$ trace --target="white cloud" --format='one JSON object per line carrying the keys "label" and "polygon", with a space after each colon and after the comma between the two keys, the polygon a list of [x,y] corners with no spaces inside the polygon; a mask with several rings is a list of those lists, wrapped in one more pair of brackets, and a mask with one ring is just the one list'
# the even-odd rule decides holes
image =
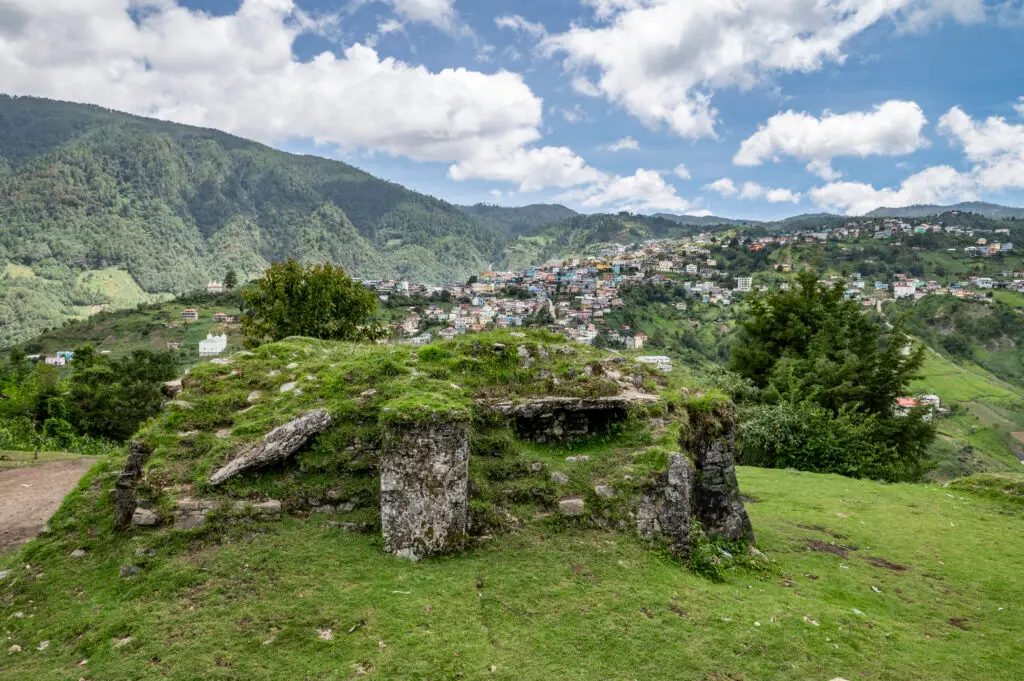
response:
{"label": "white cloud", "polygon": [[557,200],[572,203],[584,208],[601,208],[639,212],[648,212],[662,210],[684,212],[693,205],[690,202],[678,196],[674,187],[667,184],[661,174],[656,171],[640,168],[631,176],[606,176],[601,180],[585,187],[568,191],[557,197]]}
{"label": "white cloud", "polygon": [[410,21],[430,23],[444,30],[450,30],[456,26],[456,15],[454,7],[454,0],[377,0],[393,7],[394,11],[401,16]]}
{"label": "white cloud", "polygon": [[[301,137],[345,150],[364,149],[419,160],[451,163],[452,178],[507,180],[525,187],[569,187],[603,177],[567,148],[534,147],[541,138],[542,104],[519,75],[503,71],[487,74],[460,68],[437,71],[382,57],[368,45],[352,45],[339,55],[325,51],[306,63],[294,59],[291,46],[300,35],[332,26],[327,18],[316,21],[296,8],[293,0],[245,0],[234,14],[216,17],[182,8],[173,0],[148,0],[135,22],[127,9],[142,7],[143,0],[53,0],[2,0],[8,15],[14,18],[0,34],[0,90],[11,94],[43,96],[92,103],[118,110],[222,130],[270,143]],[[393,3],[409,20],[448,17],[451,2],[422,1]]]}
{"label": "white cloud", "polygon": [[714,182],[703,186],[702,189],[715,192],[727,197],[735,196],[739,191],[733,181],[728,178],[722,178]]}
{"label": "white cloud", "polygon": [[495,18],[495,25],[499,28],[505,28],[526,33],[535,38],[540,38],[546,36],[547,32],[543,24],[530,22],[519,15],[508,15]]}
{"label": "white cloud", "polygon": [[568,122],[574,124],[589,119],[589,117],[579,104],[575,104],[572,109],[559,108],[553,107],[552,112],[556,111]]}
{"label": "white cloud", "polygon": [[[1024,187],[1024,124],[1012,124],[1002,117],[995,116],[982,121],[975,121],[960,108],[951,108],[939,121],[939,131],[962,145],[967,159],[973,163],[972,174],[982,188],[993,190]],[[1024,119],[1024,97],[1013,108]]]}
{"label": "white cloud", "polygon": [[745,182],[740,189],[730,178],[722,178],[714,182],[703,186],[703,189],[715,192],[725,197],[732,197],[737,196],[742,200],[753,200],[764,199],[771,203],[791,202],[796,203],[800,202],[801,194],[787,189],[766,187],[754,182]]}
{"label": "white cloud", "polygon": [[829,163],[834,157],[845,156],[867,157],[873,155],[893,156],[909,154],[928,145],[928,141],[921,133],[927,121],[920,106],[914,102],[891,100],[875,107],[872,111],[837,114],[825,112],[820,119],[804,112],[788,111],[774,115],[750,137],[743,141],[733,160],[735,164],[743,166],[757,166],[768,160],[778,161],[781,156],[791,156],[807,162],[809,171],[830,181],[839,177]]}
{"label": "white cloud", "polygon": [[827,210],[838,211],[851,215],[859,215],[881,207],[902,207],[919,204],[945,204],[978,199],[977,184],[972,178],[948,166],[936,166],[928,168],[905,179],[899,188],[875,189],[871,184],[848,182],[832,183],[822,187],[812,188],[809,193],[813,201]]}
{"label": "white cloud", "polygon": [[678,177],[684,180],[691,180],[691,175],[685,164],[681,163],[676,166],[673,172]]}
{"label": "white cloud", "polygon": [[611,152],[615,152],[627,150],[634,151],[639,151],[640,149],[639,143],[633,137],[625,137],[607,146],[606,149]]}
{"label": "white cloud", "polygon": [[[969,15],[959,10],[971,0],[765,0],[698,2],[691,0],[586,0],[601,23],[595,27],[575,23],[568,31],[550,36],[542,43],[548,55],[564,54],[564,67],[574,74],[573,87],[584,94],[599,94],[616,103],[650,127],[665,125],[683,137],[715,136],[717,113],[711,102],[714,90],[726,87],[748,88],[776,73],[816,71],[828,62],[841,63],[845,58],[844,47],[851,38],[884,20],[907,21],[918,10],[929,10],[929,20],[949,15],[959,20]],[[598,72],[594,81],[586,76],[592,69]]]}

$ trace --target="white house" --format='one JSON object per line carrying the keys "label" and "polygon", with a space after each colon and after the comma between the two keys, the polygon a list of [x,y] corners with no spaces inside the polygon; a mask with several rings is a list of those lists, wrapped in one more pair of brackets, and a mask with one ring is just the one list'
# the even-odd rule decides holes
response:
{"label": "white house", "polygon": [[894,299],[913,298],[916,292],[916,287],[913,282],[898,282],[894,284],[893,291]]}
{"label": "white house", "polygon": [[218,335],[208,334],[207,338],[199,343],[199,353],[200,357],[213,356],[218,355],[226,349],[227,341],[227,334]]}
{"label": "white house", "polygon": [[748,292],[752,290],[752,277],[736,277],[736,283],[737,281],[736,291],[741,292]]}

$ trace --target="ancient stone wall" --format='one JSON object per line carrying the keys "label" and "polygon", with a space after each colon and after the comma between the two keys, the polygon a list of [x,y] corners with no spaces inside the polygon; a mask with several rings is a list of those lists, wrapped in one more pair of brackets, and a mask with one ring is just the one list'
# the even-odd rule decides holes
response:
{"label": "ancient stone wall", "polygon": [[129,454],[124,467],[118,476],[115,486],[115,503],[114,526],[116,530],[122,531],[131,527],[133,518],[136,508],[136,484],[143,471],[143,467],[153,451],[151,447],[141,442],[132,440],[129,447]]}
{"label": "ancient stone wall", "polygon": [[381,525],[386,550],[398,556],[415,560],[428,556],[461,549],[465,541],[468,517],[469,420],[438,420],[412,422],[396,421],[385,424],[380,471]]}

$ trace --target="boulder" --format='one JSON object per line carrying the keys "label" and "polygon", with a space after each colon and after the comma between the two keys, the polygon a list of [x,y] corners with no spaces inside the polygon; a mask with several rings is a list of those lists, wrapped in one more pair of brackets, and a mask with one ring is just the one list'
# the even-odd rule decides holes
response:
{"label": "boulder", "polygon": [[243,472],[284,461],[307,443],[309,439],[327,429],[331,423],[331,416],[325,410],[314,410],[298,418],[271,431],[258,443],[213,473],[210,478],[210,484],[218,485]]}
{"label": "boulder", "polygon": [[551,473],[551,481],[556,484],[568,484],[569,480],[569,476],[562,472],[555,471]]}
{"label": "boulder", "polygon": [[139,574],[141,572],[141,568],[131,565],[126,565],[120,567],[119,573],[121,578],[129,578]]}
{"label": "boulder", "polygon": [[392,421],[385,425],[380,470],[381,526],[386,550],[400,557],[414,560],[459,549],[464,545],[468,523],[468,485],[469,423],[464,415],[448,420],[440,416],[428,421]]}
{"label": "boulder", "polygon": [[614,498],[616,494],[614,489],[612,487],[605,485],[596,485],[594,490],[598,497],[606,500]]}
{"label": "boulder", "polygon": [[171,399],[183,390],[182,382],[181,378],[163,383],[161,389],[164,395]]}
{"label": "boulder", "polygon": [[585,504],[583,499],[577,498],[568,498],[559,501],[559,511],[562,516],[571,517],[582,516],[585,509]]}
{"label": "boulder", "polygon": [[132,518],[132,524],[136,526],[156,526],[159,522],[159,518],[155,512],[151,510],[137,507],[133,513]]}

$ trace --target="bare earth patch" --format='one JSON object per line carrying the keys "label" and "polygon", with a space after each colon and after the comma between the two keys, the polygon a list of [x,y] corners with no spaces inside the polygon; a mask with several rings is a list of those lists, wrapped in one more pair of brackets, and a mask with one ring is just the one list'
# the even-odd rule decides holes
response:
{"label": "bare earth patch", "polygon": [[869,556],[864,559],[875,567],[896,571],[905,571],[909,569],[909,567],[905,565],[897,564],[891,562],[884,558],[871,556]]}
{"label": "bare earth patch", "polygon": [[41,465],[0,471],[0,551],[8,550],[36,536],[42,529],[68,493],[75,488],[81,478],[98,459],[83,457],[78,459],[45,463]]}
{"label": "bare earth patch", "polygon": [[1017,440],[1022,443],[1024,443],[1024,431],[1019,431],[1017,432],[1012,432],[1011,435]]}
{"label": "bare earth patch", "polygon": [[811,551],[823,553],[827,553],[841,557],[846,558],[850,549],[849,547],[841,545],[828,543],[817,540],[807,539],[805,542]]}

